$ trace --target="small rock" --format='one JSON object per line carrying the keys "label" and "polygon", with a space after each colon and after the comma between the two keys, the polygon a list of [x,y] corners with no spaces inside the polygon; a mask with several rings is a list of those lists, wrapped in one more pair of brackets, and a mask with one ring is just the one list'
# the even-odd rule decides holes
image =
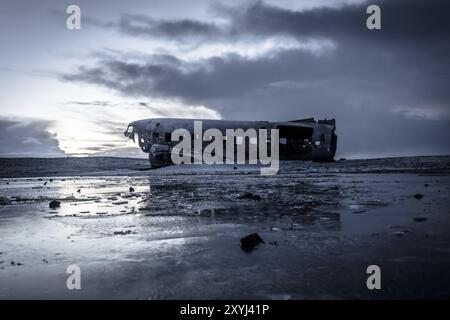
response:
{"label": "small rock", "polygon": [[128,230],[124,231],[115,231],[114,234],[117,235],[124,235],[131,234],[132,232],[131,230]]}
{"label": "small rock", "polygon": [[241,248],[246,251],[250,251],[252,250],[261,243],[265,243],[259,235],[260,234],[254,233],[252,234],[250,234],[240,239],[241,244]]}
{"label": "small rock", "polygon": [[393,233],[393,235],[398,236],[400,237],[405,235],[405,232],[401,231],[397,231]]}
{"label": "small rock", "polygon": [[0,205],[5,205],[9,204],[9,202],[7,198],[1,197],[0,198]]}
{"label": "small rock", "polygon": [[425,187],[429,187],[429,184],[427,183],[424,184]]}
{"label": "small rock", "polygon": [[116,201],[111,203],[114,205],[117,205],[128,204],[128,201]]}
{"label": "small rock", "polygon": [[422,199],[424,196],[422,194],[418,193],[414,195],[414,199],[415,198],[418,200]]}
{"label": "small rock", "polygon": [[60,201],[54,200],[52,200],[49,204],[49,206],[51,209],[55,209],[60,207]]}
{"label": "small rock", "polygon": [[427,218],[425,217],[415,217],[412,219],[416,222],[423,222],[427,220]]}
{"label": "small rock", "polygon": [[261,200],[261,196],[260,196],[256,194],[254,194],[250,192],[245,192],[241,193],[238,197],[238,199],[248,199],[257,200]]}
{"label": "small rock", "polygon": [[130,186],[129,188],[129,192],[135,192],[135,189],[134,188]]}
{"label": "small rock", "polygon": [[80,193],[81,191],[81,189],[79,189],[78,188],[77,193]]}

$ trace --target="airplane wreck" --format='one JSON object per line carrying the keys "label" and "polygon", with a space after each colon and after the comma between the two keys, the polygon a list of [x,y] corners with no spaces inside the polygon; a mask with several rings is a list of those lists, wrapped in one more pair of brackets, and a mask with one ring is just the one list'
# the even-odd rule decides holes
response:
{"label": "airplane wreck", "polygon": [[[250,129],[271,131],[271,129],[278,129],[279,148],[279,160],[288,160],[333,161],[337,145],[337,137],[335,133],[335,119],[315,120],[311,118],[283,122],[216,120],[181,119],[171,118],[154,118],[135,121],[130,123],[124,133],[125,137],[137,141],[142,151],[149,154],[150,165],[155,168],[172,165],[171,153],[173,148],[177,145],[179,141],[172,141],[172,133],[176,130],[181,128],[187,130],[191,136],[198,136],[194,123],[201,120],[201,134],[209,129],[218,129],[223,135],[225,141],[227,132],[231,129],[237,130],[241,129],[246,132]],[[247,136],[233,138],[235,150],[239,147],[243,148],[248,154],[251,144],[255,144],[254,139]],[[202,150],[212,142],[208,139],[202,138],[200,147]],[[271,138],[269,133],[267,140],[268,148],[270,151]],[[227,154],[224,150],[223,155]]]}

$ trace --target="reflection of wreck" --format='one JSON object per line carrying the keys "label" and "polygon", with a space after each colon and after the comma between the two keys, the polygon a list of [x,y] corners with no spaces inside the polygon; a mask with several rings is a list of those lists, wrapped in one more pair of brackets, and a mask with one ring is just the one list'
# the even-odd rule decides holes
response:
{"label": "reflection of wreck", "polygon": [[[279,156],[281,160],[302,160],[325,161],[332,161],[335,154],[337,143],[337,137],[335,133],[335,120],[320,120],[316,121],[312,118],[284,122],[250,121],[210,120],[201,120],[203,130],[214,128],[219,129],[225,137],[225,129],[241,129],[246,130],[252,128],[256,130],[263,129],[279,129]],[[149,159],[152,167],[158,167],[172,164],[171,161],[171,148],[179,142],[177,141],[171,141],[171,134],[174,130],[183,128],[186,129],[193,135],[194,131],[194,119],[159,118],[134,121],[130,123],[124,135],[129,138],[135,140],[135,135],[137,135],[138,143],[143,152],[149,153]],[[203,141],[203,148],[210,143],[209,141]],[[249,139],[244,139],[246,144],[250,143]]]}

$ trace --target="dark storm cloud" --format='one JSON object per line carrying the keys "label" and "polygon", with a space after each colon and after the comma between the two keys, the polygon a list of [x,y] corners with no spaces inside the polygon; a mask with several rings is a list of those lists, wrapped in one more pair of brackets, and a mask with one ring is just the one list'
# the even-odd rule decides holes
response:
{"label": "dark storm cloud", "polygon": [[385,33],[377,33],[372,35],[391,38],[418,38],[427,37],[438,38],[449,35],[450,21],[447,17],[448,1],[442,0],[423,1],[419,0],[406,0],[386,1],[372,1],[335,8],[329,7],[322,7],[304,11],[297,11],[266,4],[262,1],[257,1],[248,6],[228,7],[216,5],[216,13],[223,18],[227,18],[228,24],[220,25],[189,19],[171,21],[154,19],[141,15],[123,15],[118,23],[108,23],[107,27],[115,26],[123,33],[134,36],[165,38],[172,40],[181,40],[194,37],[212,41],[216,40],[223,41],[227,38],[233,39],[247,35],[259,36],[288,35],[299,37],[367,37],[367,30],[363,28],[367,17],[365,13],[368,4],[379,4],[382,8],[382,16],[383,28],[390,30]]}
{"label": "dark storm cloud", "polygon": [[[365,5],[352,5],[339,8],[321,8],[300,12],[269,6],[259,1],[243,10],[227,8],[220,9],[231,17],[233,33],[277,34],[329,38],[337,43],[338,49],[329,55],[318,57],[301,50],[282,52],[275,57],[263,57],[259,59],[247,59],[237,56],[215,57],[190,65],[171,55],[153,56],[140,63],[113,58],[100,60],[97,67],[81,66],[77,73],[63,76],[67,80],[88,82],[102,85],[128,95],[156,95],[181,98],[192,101],[213,98],[219,98],[244,93],[263,85],[278,81],[312,81],[334,77],[345,77],[389,81],[394,79],[411,82],[411,75],[428,77],[448,83],[448,60],[450,46],[444,36],[450,36],[450,20],[446,18],[446,10],[449,6],[444,0],[424,1],[381,1],[383,27],[381,31],[368,31],[365,27]],[[145,28],[133,34],[156,34],[160,36],[182,37],[191,33],[210,35],[217,31],[216,27],[206,27],[203,23],[192,21],[157,22],[145,17],[125,16],[120,24],[131,25],[130,19],[136,19],[140,22],[144,21],[156,29],[166,30],[166,24],[174,26],[163,32],[153,33]],[[445,96],[446,90],[430,85],[429,89]],[[429,38],[437,38],[442,40],[430,42]],[[409,38],[417,38],[412,44]],[[358,37],[357,41],[346,39]],[[403,72],[403,77],[395,74]],[[429,81],[418,81],[425,84]]]}
{"label": "dark storm cloud", "polygon": [[21,120],[0,118],[0,156],[21,156],[34,155],[43,156],[48,155],[54,156],[59,154],[63,156],[64,152],[59,147],[57,138],[48,131],[51,125],[51,121],[41,120]]}
{"label": "dark storm cloud", "polygon": [[[336,118],[342,138],[340,150],[343,154],[356,153],[396,152],[412,153],[416,151],[448,153],[450,149],[446,138],[450,133],[450,94],[448,88],[450,77],[450,45],[448,41],[450,33],[450,21],[446,16],[450,8],[444,0],[429,1],[383,1],[378,3],[382,10],[382,31],[368,31],[365,26],[367,4],[351,5],[338,8],[321,8],[300,12],[269,6],[259,1],[243,10],[221,9],[222,14],[229,17],[230,25],[227,29],[198,29],[196,33],[207,38],[214,34],[233,39],[239,35],[266,36],[284,35],[302,39],[329,39],[336,45],[334,49],[327,49],[319,55],[303,49],[291,49],[252,59],[233,54],[190,62],[167,56],[162,60],[151,56],[139,62],[113,57],[102,57],[94,67],[80,66],[77,72],[63,76],[64,80],[85,82],[100,85],[130,96],[174,98],[192,104],[201,104],[219,111],[227,118],[238,119],[261,118],[279,120],[308,116]],[[172,37],[180,39],[191,35],[172,28]],[[159,32],[159,37],[170,37],[169,33]],[[142,30],[133,35],[147,34]]]}
{"label": "dark storm cloud", "polygon": [[215,24],[192,20],[186,19],[174,21],[161,20],[157,20],[141,15],[124,15],[117,25],[120,31],[126,34],[134,36],[157,37],[164,37],[172,39],[182,39],[186,37],[206,37],[217,36],[221,34],[222,30],[217,26]]}
{"label": "dark storm cloud", "polygon": [[251,33],[267,35],[276,33],[289,34],[296,36],[327,37],[368,37],[367,31],[364,27],[367,16],[365,14],[368,4],[378,4],[382,9],[382,24],[385,31],[371,34],[378,36],[393,39],[413,37],[415,38],[430,37],[436,38],[449,35],[450,22],[447,18],[448,10],[448,1],[442,0],[423,1],[419,0],[398,0],[394,1],[369,1],[365,3],[345,6],[341,8],[318,8],[311,11],[294,11],[265,5],[259,1],[241,14],[234,9],[229,10],[230,16],[237,16],[234,20],[236,29]]}
{"label": "dark storm cloud", "polygon": [[[448,80],[449,66],[433,59],[420,61],[422,57],[422,52],[413,52],[400,48],[393,48],[400,57],[396,58],[388,53],[384,54],[370,50],[366,52],[359,52],[354,48],[346,47],[337,47],[333,53],[317,56],[299,49],[283,51],[274,57],[263,57],[256,59],[249,59],[236,55],[206,59],[194,64],[187,63],[174,65],[149,62],[138,63],[115,60],[103,60],[94,68],[80,67],[77,73],[63,76],[66,80],[87,82],[104,86],[118,91],[126,95],[176,97],[191,103],[201,103],[210,99],[217,99],[241,96],[259,89],[272,90],[285,85],[300,83],[312,86],[322,83],[326,85],[334,81],[341,83],[338,87],[342,87],[342,80],[358,91],[366,90],[374,94],[381,94],[381,89],[386,90],[384,94],[415,96],[418,92],[421,96],[414,99],[450,98],[446,85]],[[449,50],[443,45],[442,49]]]}

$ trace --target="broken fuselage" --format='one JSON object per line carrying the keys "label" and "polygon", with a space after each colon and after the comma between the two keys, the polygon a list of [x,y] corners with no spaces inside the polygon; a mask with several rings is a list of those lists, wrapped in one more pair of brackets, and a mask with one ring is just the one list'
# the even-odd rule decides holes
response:
{"label": "broken fuselage", "polygon": [[[262,130],[266,129],[270,134],[271,129],[279,129],[279,160],[286,160],[332,161],[336,151],[337,139],[335,132],[335,120],[323,120],[305,119],[282,122],[254,121],[212,120],[183,119],[167,118],[156,118],[134,121],[129,124],[123,135],[135,141],[136,135],[139,146],[143,152],[148,153],[151,165],[156,168],[173,164],[171,160],[171,152],[173,147],[178,144],[178,141],[172,141],[172,132],[177,129],[186,129],[194,136],[194,121],[201,121],[203,131],[213,128],[220,130],[225,137],[227,129],[241,129],[245,131],[249,129]],[[245,150],[248,150],[249,139],[235,140],[235,144],[245,144]],[[203,141],[203,148],[208,145],[210,141]],[[271,144],[270,139],[266,143]]]}

